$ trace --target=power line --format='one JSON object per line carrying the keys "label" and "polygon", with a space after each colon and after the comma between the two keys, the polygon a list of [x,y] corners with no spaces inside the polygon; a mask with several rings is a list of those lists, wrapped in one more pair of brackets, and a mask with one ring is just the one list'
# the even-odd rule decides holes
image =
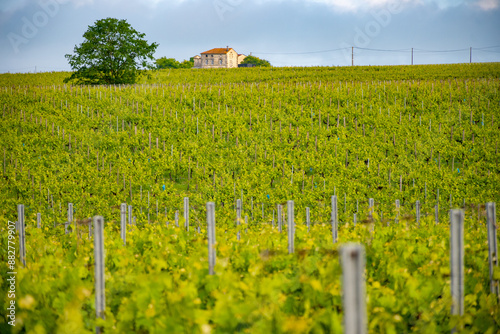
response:
{"label": "power line", "polygon": [[[332,52],[343,51],[351,49],[351,47],[346,47],[344,48],[339,48],[335,49],[314,51],[294,52],[252,52],[252,54],[265,55],[293,55],[308,54],[325,53]],[[420,53],[448,53],[468,51],[471,49],[469,48],[455,49],[433,50],[420,49],[414,48],[413,51]],[[402,49],[383,49],[369,48],[359,47],[353,46],[352,48],[357,50],[361,50],[379,52],[397,52],[401,53],[406,52],[411,52],[412,48]],[[500,48],[500,44],[496,46],[491,46],[475,48],[472,48],[472,50],[482,50],[494,48]]]}
{"label": "power line", "polygon": [[446,50],[432,50],[418,49],[414,49],[415,52],[424,53],[443,53],[460,52],[468,51],[471,49],[467,48],[462,49]]}
{"label": "power line", "polygon": [[368,48],[354,47],[354,49],[370,51],[381,52],[409,52],[412,50],[410,49],[376,49]]}
{"label": "power line", "polygon": [[302,54],[306,54],[323,53],[340,51],[344,50],[348,50],[350,48],[337,48],[339,49],[324,50],[318,51],[298,52],[277,52],[279,53],[271,52],[250,52],[253,54],[258,54],[277,55],[285,55]]}

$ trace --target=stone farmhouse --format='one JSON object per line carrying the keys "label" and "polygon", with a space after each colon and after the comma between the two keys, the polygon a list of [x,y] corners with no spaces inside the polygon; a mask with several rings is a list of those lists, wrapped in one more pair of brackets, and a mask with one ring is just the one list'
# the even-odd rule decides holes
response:
{"label": "stone farmhouse", "polygon": [[201,53],[201,56],[197,54],[194,58],[194,64],[193,68],[237,68],[240,63],[244,60],[246,56],[242,54],[238,54],[234,49],[227,47],[225,48],[215,48]]}

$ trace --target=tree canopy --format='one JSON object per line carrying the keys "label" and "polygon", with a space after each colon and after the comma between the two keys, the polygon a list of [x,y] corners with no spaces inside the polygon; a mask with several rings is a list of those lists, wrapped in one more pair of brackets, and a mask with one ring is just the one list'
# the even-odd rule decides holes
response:
{"label": "tree canopy", "polygon": [[107,18],[96,21],[83,35],[85,41],[74,48],[74,54],[66,54],[65,56],[74,71],[70,77],[65,79],[65,82],[74,81],[78,84],[130,84],[135,83],[136,79],[148,69],[155,68],[149,61],[155,60],[153,55],[159,44],[155,43],[150,44],[144,39],[146,34],[137,32],[126,20],[120,20],[113,18]]}
{"label": "tree canopy", "polygon": [[268,67],[272,67],[271,66],[270,62],[264,59],[261,59],[257,57],[249,55],[242,61],[242,64],[252,64],[256,66]]}
{"label": "tree canopy", "polygon": [[181,62],[177,61],[176,59],[172,58],[161,57],[161,58],[156,59],[155,63],[158,69],[167,69],[188,68],[192,68],[194,65],[194,59],[192,56],[188,62],[188,60],[184,60]]}

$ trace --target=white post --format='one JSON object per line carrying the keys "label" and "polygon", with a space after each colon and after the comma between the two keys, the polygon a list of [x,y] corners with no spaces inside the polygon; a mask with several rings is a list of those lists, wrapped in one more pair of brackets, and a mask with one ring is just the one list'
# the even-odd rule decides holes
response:
{"label": "white post", "polygon": [[41,213],[37,213],[37,228],[41,228]]}
{"label": "white post", "polygon": [[237,239],[239,242],[240,238],[240,230],[241,212],[241,199],[237,199],[236,210],[236,217],[237,235]]}
{"label": "white post", "polygon": [[214,275],[214,268],[216,261],[216,251],[215,246],[216,242],[215,233],[215,202],[208,202],[206,206],[207,210],[207,224],[208,246],[209,268],[209,275]]}
{"label": "white post", "polygon": [[26,258],[25,237],[25,226],[24,217],[24,205],[22,204],[18,204],[17,208],[18,214],[18,222],[19,242],[19,246],[20,260],[22,263],[25,268],[26,266]]}
{"label": "white post", "polygon": [[400,206],[400,201],[397,199],[395,202],[396,210],[396,214],[395,223],[398,224],[399,222]]}
{"label": "white post", "polygon": [[67,234],[69,233],[68,228],[69,224],[70,226],[73,220],[73,205],[72,203],[68,203],[67,218],[67,222],[64,223],[65,229],[65,234]]}
{"label": "white post", "polygon": [[450,210],[450,254],[451,276],[451,295],[452,299],[451,314],[454,315],[463,315],[464,309],[464,215],[463,210]]}
{"label": "white post", "polygon": [[373,216],[374,208],[374,200],[373,198],[369,198],[369,206],[370,214],[371,218]]}
{"label": "white post", "polygon": [[308,230],[309,233],[310,230],[310,208],[308,207],[306,207],[306,222]]}
{"label": "white post", "polygon": [[184,215],[185,225],[186,231],[189,231],[189,199],[188,197],[184,197]]}
{"label": "white post", "polygon": [[277,207],[277,215],[278,229],[281,234],[282,231],[282,208],[281,204],[278,204]]}
{"label": "white post", "polygon": [[289,254],[295,253],[294,252],[294,229],[295,231],[294,224],[294,201],[290,200],[288,201],[287,202],[287,208],[288,228],[288,250]]}
{"label": "white post", "polygon": [[[105,309],[105,300],[104,261],[104,221],[102,216],[94,216],[93,220],[94,226],[94,246],[95,268],[95,292],[96,300],[95,305],[96,313],[96,317],[104,319],[105,317],[104,313]],[[96,334],[101,334],[101,328],[96,326]]]}
{"label": "white post", "polygon": [[68,203],[68,210],[67,212],[68,222],[70,225],[73,221],[73,205],[72,203]]}
{"label": "white post", "polygon": [[344,333],[349,334],[368,334],[367,327],[366,297],[364,272],[365,268],[365,258],[364,247],[359,244],[346,244],[341,247],[340,252],[342,271],[342,293],[343,297],[344,325]]}
{"label": "white post", "polygon": [[331,198],[331,217],[332,233],[333,243],[336,243],[338,238],[338,220],[337,201],[337,197],[338,196],[334,195]]}
{"label": "white post", "polygon": [[415,204],[416,215],[416,219],[418,227],[420,227],[420,202],[418,199]]}
{"label": "white post", "polygon": [[126,243],[126,226],[127,216],[126,218],[127,210],[127,204],[122,202],[120,210],[121,226],[121,237],[123,241],[123,244],[125,247]]}
{"label": "white post", "polygon": [[500,288],[499,281],[493,279],[493,275],[494,267],[499,265],[498,256],[496,222],[496,206],[494,202],[486,202],[486,208],[488,235],[489,261],[490,287],[491,293],[497,294],[500,298]]}

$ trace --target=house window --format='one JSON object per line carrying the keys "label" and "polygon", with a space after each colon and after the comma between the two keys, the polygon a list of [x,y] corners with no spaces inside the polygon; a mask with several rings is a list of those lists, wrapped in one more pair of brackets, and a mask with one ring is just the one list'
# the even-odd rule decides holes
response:
{"label": "house window", "polygon": [[208,65],[208,60],[206,60],[205,64]]}
{"label": "house window", "polygon": [[219,59],[219,65],[222,65],[223,62],[222,59]]}
{"label": "house window", "polygon": [[214,60],[212,59],[211,61],[211,65],[214,65]]}

